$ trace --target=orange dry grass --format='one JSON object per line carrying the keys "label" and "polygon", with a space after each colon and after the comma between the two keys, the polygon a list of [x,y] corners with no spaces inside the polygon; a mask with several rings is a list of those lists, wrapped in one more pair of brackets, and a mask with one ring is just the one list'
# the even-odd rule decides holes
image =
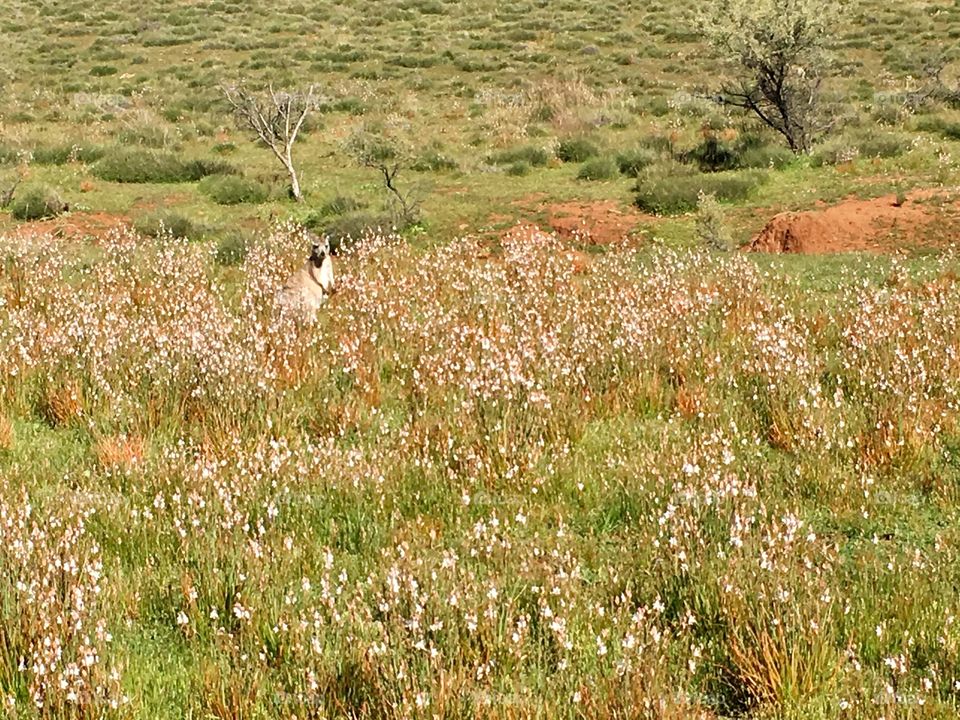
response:
{"label": "orange dry grass", "polygon": [[83,393],[81,387],[74,381],[68,381],[62,385],[47,387],[42,398],[42,413],[49,423],[55,427],[61,427],[80,417],[83,411],[84,405]]}
{"label": "orange dry grass", "polygon": [[11,421],[4,415],[0,414],[0,451],[12,449],[15,441],[13,426]]}
{"label": "orange dry grass", "polygon": [[119,434],[121,435],[100,437],[96,442],[94,449],[98,464],[107,471],[114,471],[129,472],[142,463],[144,457],[145,445],[143,438],[136,435]]}

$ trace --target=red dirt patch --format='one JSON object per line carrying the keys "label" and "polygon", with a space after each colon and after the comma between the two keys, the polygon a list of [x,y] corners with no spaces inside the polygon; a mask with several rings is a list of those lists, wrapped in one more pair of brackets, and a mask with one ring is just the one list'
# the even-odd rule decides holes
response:
{"label": "red dirt patch", "polygon": [[637,225],[650,217],[631,209],[619,206],[614,200],[593,202],[572,202],[553,204],[546,207],[547,223],[559,236],[572,238],[590,244],[608,244],[618,242],[626,238]]}
{"label": "red dirt patch", "polygon": [[23,223],[12,230],[12,234],[23,236],[53,235],[60,238],[71,239],[81,239],[91,237],[101,237],[113,230],[129,225],[129,220],[124,217],[101,213],[72,212],[52,219]]}
{"label": "red dirt patch", "polygon": [[[544,203],[547,193],[535,193],[510,203],[546,219],[541,224],[561,237],[581,243],[599,245],[619,242],[627,238],[638,225],[646,221],[656,221],[654,217],[641,213],[629,206],[625,207],[613,200],[593,201],[573,201],[558,203]],[[491,221],[500,222],[504,216],[498,215]]]}
{"label": "red dirt patch", "polygon": [[890,195],[867,200],[849,199],[831,207],[803,212],[786,212],[774,216],[748,246],[749,251],[776,253],[822,254],[863,251],[874,252],[891,252],[900,249],[941,246],[960,239],[960,202],[936,191],[922,190],[910,193],[902,204],[898,205],[896,195]]}

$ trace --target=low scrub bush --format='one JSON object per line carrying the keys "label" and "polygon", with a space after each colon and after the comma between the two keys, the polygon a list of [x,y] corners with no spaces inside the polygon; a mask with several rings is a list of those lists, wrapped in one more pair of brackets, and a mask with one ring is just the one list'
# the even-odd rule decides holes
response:
{"label": "low scrub bush", "polygon": [[170,211],[162,211],[144,216],[137,220],[134,225],[136,231],[145,236],[157,238],[167,237],[197,239],[202,235],[202,231],[188,218],[178,213]]}
{"label": "low scrub bush", "polygon": [[323,223],[318,224],[315,231],[330,238],[332,248],[336,250],[347,247],[369,235],[380,231],[387,232],[393,227],[394,221],[389,214],[385,214],[359,211],[336,216]]}
{"label": "low scrub bush", "polygon": [[643,169],[656,162],[660,159],[662,154],[652,148],[644,147],[633,148],[619,153],[616,157],[616,163],[621,174],[635,178]]}
{"label": "low scrub bush", "polygon": [[531,166],[528,162],[522,161],[516,161],[507,168],[506,174],[517,177],[527,175],[531,170]]}
{"label": "low scrub bush", "polygon": [[444,155],[438,152],[430,152],[419,157],[411,167],[413,170],[421,172],[444,172],[455,171],[459,169],[459,165],[455,160]]}
{"label": "low scrub bush", "polygon": [[101,180],[120,183],[168,183],[195,182],[209,175],[237,174],[237,169],[225,161],[201,159],[186,161],[171,153],[131,148],[110,150],[93,166],[93,174]]}
{"label": "low scrub bush", "polygon": [[592,158],[599,154],[599,150],[595,143],[588,139],[584,138],[570,138],[560,142],[556,150],[556,154],[557,158],[564,162],[583,162]]}
{"label": "low scrub bush", "polygon": [[598,157],[587,161],[581,167],[577,175],[577,179],[594,181],[601,180],[608,180],[617,176],[619,171],[617,164],[612,158],[606,157]]}
{"label": "low scrub bush", "polygon": [[681,154],[681,161],[695,164],[704,172],[715,172],[729,170],[772,167],[777,168],[783,167],[793,159],[794,154],[782,146],[765,143],[761,138],[753,135],[743,135],[729,141],[716,137],[708,137],[702,143],[686,153]]}
{"label": "low scrub bush", "polygon": [[887,158],[898,157],[910,149],[912,140],[909,136],[901,133],[881,132],[870,130],[833,139],[824,143],[813,154],[814,165],[835,165],[850,161],[857,157],[872,158]]}
{"label": "low scrub bush", "polygon": [[238,266],[243,264],[246,258],[251,242],[251,238],[247,235],[241,232],[234,232],[220,239],[215,254],[215,259],[218,265],[226,267]]}
{"label": "low scrub bush", "polygon": [[209,175],[201,180],[199,184],[199,190],[220,205],[233,205],[247,203],[256,204],[264,202],[268,197],[269,193],[268,188],[258,181],[235,175]]}
{"label": "low scrub bush", "polygon": [[51,146],[43,146],[35,148],[32,152],[33,161],[40,165],[61,165],[74,161],[87,164],[91,164],[102,158],[105,152],[103,147],[85,144],[81,145],[75,144],[63,144]]}
{"label": "low scrub bush", "polygon": [[649,167],[639,176],[635,188],[635,205],[643,211],[660,215],[674,215],[696,210],[701,193],[712,194],[718,201],[729,202],[741,201],[766,180],[766,175],[763,171],[755,170],[702,174],[690,168],[677,167],[677,163],[665,163]]}
{"label": "low scrub bush", "polygon": [[498,165],[512,165],[521,162],[527,163],[530,166],[545,166],[549,161],[549,156],[546,150],[542,148],[534,146],[523,146],[518,148],[508,149],[491,155],[488,159],[491,164]]}
{"label": "low scrub bush", "polygon": [[696,221],[696,229],[699,240],[707,247],[727,252],[733,248],[733,240],[726,222],[726,217],[723,208],[714,195],[701,192],[698,198]]}
{"label": "low scrub bush", "polygon": [[69,208],[56,191],[44,185],[35,185],[20,191],[14,198],[11,204],[11,214],[14,219],[27,221],[51,218],[66,212]]}

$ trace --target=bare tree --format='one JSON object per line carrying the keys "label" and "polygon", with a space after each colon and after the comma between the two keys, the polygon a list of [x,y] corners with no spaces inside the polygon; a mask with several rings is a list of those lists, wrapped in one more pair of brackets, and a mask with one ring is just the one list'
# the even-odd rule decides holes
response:
{"label": "bare tree", "polygon": [[745,109],[753,114],[762,122],[783,136],[792,150],[797,153],[809,151],[814,141],[837,121],[823,111],[821,85],[830,63],[827,45],[830,37],[838,31],[841,3],[837,0],[710,0],[699,18],[701,31],[727,61],[734,65],[736,79],[723,87],[717,99],[724,104]]}
{"label": "bare tree", "polygon": [[13,184],[7,189],[3,191],[0,191],[0,208],[6,208],[12,203],[16,190],[22,181],[22,177],[19,176],[13,180]]}
{"label": "bare tree", "polygon": [[311,85],[304,91],[275,91],[271,85],[265,93],[254,93],[241,84],[231,85],[224,84],[220,87],[232,107],[236,121],[240,127],[254,132],[261,143],[269,148],[285,168],[290,177],[292,197],[298,202],[304,201],[292,155],[293,146],[307,118],[317,105],[315,86]]}
{"label": "bare tree", "polygon": [[416,224],[420,218],[421,195],[417,188],[401,188],[399,184],[399,175],[414,163],[415,157],[411,143],[405,136],[404,128],[398,128],[396,123],[388,123],[384,125],[368,125],[355,132],[348,140],[346,150],[359,164],[378,172],[383,180],[385,188],[390,194],[395,220],[399,225],[408,226]]}

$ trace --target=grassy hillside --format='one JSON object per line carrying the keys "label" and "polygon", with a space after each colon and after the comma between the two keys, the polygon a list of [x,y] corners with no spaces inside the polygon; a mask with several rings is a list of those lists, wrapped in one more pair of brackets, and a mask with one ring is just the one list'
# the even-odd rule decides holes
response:
{"label": "grassy hillside", "polygon": [[[21,179],[0,227],[0,716],[22,719],[553,718],[948,719],[960,712],[960,263],[954,246],[960,230],[960,108],[939,100],[910,109],[928,57],[945,53],[944,82],[957,83],[960,2],[854,3],[835,43],[839,63],[828,87],[845,120],[806,157],[786,154],[773,134],[702,99],[727,71],[698,39],[692,13],[672,2],[300,2],[14,2],[0,19],[0,193]],[[340,287],[314,323],[301,324],[277,307],[277,290],[305,257],[307,241],[294,221],[334,233],[390,222],[388,199],[376,174],[351,160],[344,143],[360,125],[394,127],[414,154],[400,181],[423,196],[422,222],[395,234],[385,228],[344,244],[336,266]],[[297,149],[307,202],[289,200],[281,166],[233,125],[216,84],[239,79],[282,87],[316,81],[326,99]],[[743,245],[779,210],[813,210],[797,221],[827,254],[721,252],[704,233],[719,228]],[[689,211],[702,186],[721,197],[713,218]]]}

